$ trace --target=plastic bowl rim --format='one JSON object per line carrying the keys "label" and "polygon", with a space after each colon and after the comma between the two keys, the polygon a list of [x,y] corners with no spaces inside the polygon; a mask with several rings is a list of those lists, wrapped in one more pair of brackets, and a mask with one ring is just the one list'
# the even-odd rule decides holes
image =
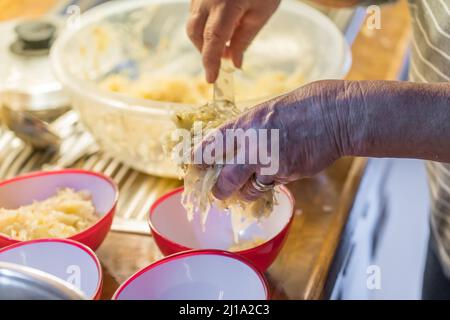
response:
{"label": "plastic bowl rim", "polygon": [[[79,238],[94,232],[98,229],[101,223],[108,218],[114,215],[119,195],[119,191],[116,183],[109,177],[100,173],[93,171],[81,169],[62,169],[64,170],[41,171],[31,173],[22,175],[9,179],[4,180],[0,182],[0,188],[8,184],[14,183],[18,181],[25,180],[31,178],[45,176],[49,175],[72,174],[82,174],[95,176],[104,180],[113,188],[114,194],[114,199],[106,213],[99,218],[96,222],[87,228],[67,238],[50,238],[53,239],[61,239],[70,240],[74,241],[79,242]],[[41,240],[39,239],[29,240],[25,241],[16,239],[0,233],[0,240],[7,241],[11,243],[7,247],[18,243],[22,243],[30,241]],[[2,248],[0,248],[1,253]]]}
{"label": "plastic bowl rim", "polygon": [[[2,248],[0,248],[0,254],[4,253],[13,249],[19,248],[24,246],[31,245],[38,243],[62,243],[68,245],[74,246],[82,250],[87,253],[94,262],[96,266],[97,270],[98,278],[97,285],[94,294],[88,298],[93,299],[98,299],[103,285],[103,273],[100,261],[92,249],[85,245],[77,241],[67,238],[45,238],[41,239],[37,239],[26,241],[21,241]],[[47,272],[34,268],[32,268],[46,273]],[[86,295],[83,293],[84,297]],[[77,290],[81,291],[80,289]]]}
{"label": "plastic bowl rim", "polygon": [[[151,232],[155,234],[160,237],[173,246],[180,247],[186,250],[207,250],[205,249],[201,249],[191,248],[174,241],[166,236],[160,233],[154,225],[152,221],[152,216],[157,207],[166,200],[172,196],[176,194],[180,193],[184,190],[183,186],[177,188],[166,193],[156,200],[151,207],[147,216],[147,221],[151,230]],[[249,254],[257,251],[265,246],[275,239],[275,238],[284,233],[289,229],[295,215],[295,202],[294,198],[292,194],[287,187],[281,185],[276,187],[287,195],[292,207],[291,211],[290,216],[287,222],[280,231],[275,234],[274,236],[255,246],[247,249],[237,251],[227,251],[239,255],[245,254]],[[221,250],[226,251],[228,250],[218,249],[210,249],[213,250]]]}
{"label": "plastic bowl rim", "polygon": [[261,271],[250,261],[246,258],[238,255],[234,253],[223,250],[211,249],[203,249],[199,250],[189,250],[173,254],[156,261],[145,267],[141,269],[135,273],[122,283],[113,295],[112,300],[117,300],[119,296],[128,285],[140,276],[145,273],[159,266],[168,262],[175,261],[181,258],[193,256],[209,255],[222,256],[233,259],[245,264],[248,267],[257,275],[264,289],[265,293],[265,300],[269,300],[270,296],[268,284],[266,279]]}

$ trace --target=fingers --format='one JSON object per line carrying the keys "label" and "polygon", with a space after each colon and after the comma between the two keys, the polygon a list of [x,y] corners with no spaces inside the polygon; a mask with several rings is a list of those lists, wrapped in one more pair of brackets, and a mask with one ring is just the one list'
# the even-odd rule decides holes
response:
{"label": "fingers", "polygon": [[187,24],[187,34],[190,39],[198,50],[201,52],[203,44],[203,32],[208,16],[208,12],[203,8],[195,8],[194,5],[191,9],[191,14]]}
{"label": "fingers", "polygon": [[263,26],[267,20],[267,19],[256,15],[251,13],[247,13],[242,19],[238,27],[236,28],[230,41],[229,55],[234,65],[238,68],[242,67],[244,53],[255,37],[259,31]]}
{"label": "fingers", "polygon": [[210,13],[204,27],[202,47],[201,51],[203,56],[203,64],[206,71],[206,80],[212,84],[217,78],[220,66],[220,62],[225,50],[226,44],[230,39],[238,21],[240,20],[244,13],[243,8],[237,5],[228,5],[224,4]]}
{"label": "fingers", "polygon": [[254,173],[255,168],[251,165],[241,164],[230,164],[223,167],[221,172],[212,191],[214,196],[219,200],[223,200],[231,196],[234,192],[239,190],[246,184],[249,179]]}
{"label": "fingers", "polygon": [[[242,64],[244,52],[259,31],[279,5],[280,0],[268,0],[263,2],[253,1],[219,1],[191,0],[191,15],[187,27],[187,32],[189,37],[197,48],[203,54],[203,64],[206,71],[206,80],[211,83],[215,81],[218,75],[222,56],[229,56],[236,67],[240,68]],[[230,48],[226,48],[226,44],[230,41]]]}

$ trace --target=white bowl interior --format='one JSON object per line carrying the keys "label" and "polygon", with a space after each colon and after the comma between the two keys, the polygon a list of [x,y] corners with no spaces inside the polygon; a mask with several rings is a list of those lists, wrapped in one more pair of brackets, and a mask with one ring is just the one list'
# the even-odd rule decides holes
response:
{"label": "white bowl interior", "polygon": [[170,258],[159,263],[138,275],[118,291],[116,299],[121,300],[133,299],[140,300],[262,300],[266,299],[265,284],[255,270],[245,263],[232,257],[218,254],[209,254],[189,253],[184,255]]}
{"label": "white bowl interior", "polygon": [[96,294],[97,288],[101,280],[99,271],[95,260],[88,252],[80,246],[66,242],[52,241],[36,241],[34,242],[25,242],[11,248],[6,249],[0,253],[0,261],[31,267],[50,274],[70,283],[82,291],[88,297],[93,298]]}
{"label": "white bowl interior", "polygon": [[[198,249],[215,249],[228,250],[235,244],[234,239],[231,221],[231,216],[223,210],[213,206],[209,212],[207,220],[204,228],[202,226],[199,213],[195,213],[193,221],[188,220],[186,211],[181,203],[181,191],[164,199],[155,209],[153,213],[150,217],[152,225],[161,235],[170,240],[189,248]],[[289,221],[293,212],[293,204],[287,192],[282,188],[277,188],[275,193],[276,201],[272,212],[268,217],[262,218],[259,222],[255,222],[245,229],[239,231],[239,242],[261,240],[267,241],[279,234]]]}
{"label": "white bowl interior", "polygon": [[102,216],[108,212],[112,207],[116,196],[116,192],[113,186],[106,180],[98,176],[92,174],[77,172],[71,173],[45,173],[41,175],[37,175],[24,178],[20,178],[16,180],[0,186],[0,207],[10,209],[14,209],[24,205],[30,204],[34,201],[41,201],[56,194],[57,190],[63,188],[71,188],[77,191],[86,190],[91,194],[93,203],[96,209],[97,214]]}

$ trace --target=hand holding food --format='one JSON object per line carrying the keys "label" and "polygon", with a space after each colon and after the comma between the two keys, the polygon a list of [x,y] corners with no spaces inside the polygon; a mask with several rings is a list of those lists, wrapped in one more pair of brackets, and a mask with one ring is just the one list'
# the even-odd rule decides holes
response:
{"label": "hand holding food", "polygon": [[[244,201],[238,196],[233,197],[222,201],[218,201],[212,197],[212,188],[221,172],[223,165],[218,163],[209,163],[209,167],[205,165],[203,154],[199,163],[197,163],[195,153],[198,148],[196,142],[201,142],[204,131],[206,135],[221,125],[227,121],[237,118],[242,112],[236,105],[234,101],[233,74],[234,69],[228,61],[223,61],[219,76],[214,86],[213,101],[202,106],[195,107],[188,111],[179,112],[174,116],[174,121],[178,129],[169,138],[166,145],[166,150],[174,157],[178,157],[177,162],[183,167],[184,189],[182,197],[182,202],[187,211],[188,219],[192,220],[195,213],[200,214],[203,227],[205,226],[208,214],[213,203],[226,210],[231,216],[235,242],[238,243],[238,232],[257,220],[271,212],[274,202],[273,189],[266,190],[263,195],[249,202]],[[184,141],[188,137],[188,142]],[[196,164],[200,164],[197,168]]]}
{"label": "hand holding food", "polygon": [[[323,81],[309,84],[290,93],[261,104],[253,108],[235,120],[224,125],[219,128],[224,137],[227,130],[238,130],[261,129],[276,130],[279,134],[278,144],[273,145],[277,150],[269,150],[269,158],[275,159],[275,151],[277,152],[278,169],[273,175],[263,175],[261,169],[266,166],[260,163],[252,164],[225,164],[218,176],[217,181],[213,189],[213,193],[216,198],[224,200],[235,194],[248,201],[253,201],[261,196],[263,192],[254,186],[252,179],[267,185],[273,184],[284,184],[302,177],[311,176],[325,168],[342,155],[342,146],[346,143],[339,134],[340,119],[337,115],[337,107],[335,102],[326,98],[337,94],[343,83],[339,81]],[[256,157],[259,151],[257,145],[249,143],[240,151],[251,157]],[[212,147],[206,141],[202,148]],[[268,135],[269,140],[276,138]]]}

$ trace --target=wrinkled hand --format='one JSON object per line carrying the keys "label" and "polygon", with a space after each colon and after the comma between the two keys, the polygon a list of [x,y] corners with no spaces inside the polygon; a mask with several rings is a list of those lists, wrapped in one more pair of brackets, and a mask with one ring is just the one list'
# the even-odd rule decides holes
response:
{"label": "wrinkled hand", "polygon": [[[220,60],[224,55],[230,58],[236,67],[240,68],[242,64],[244,52],[250,44],[258,32],[263,26],[278,7],[281,0],[191,0],[191,15],[187,27],[187,31],[188,35],[197,48],[202,53],[204,67],[206,71],[206,80],[211,83],[216,80],[220,66]],[[229,47],[225,52],[226,45],[229,40]]]}
{"label": "wrinkled hand", "polygon": [[[227,198],[237,191],[244,200],[254,200],[262,194],[252,186],[250,180],[255,174],[258,180],[266,184],[272,183],[283,184],[305,177],[311,176],[324,169],[340,157],[351,154],[350,150],[352,145],[348,131],[347,107],[340,107],[340,101],[345,100],[346,92],[345,81],[337,80],[328,80],[311,83],[288,94],[261,104],[251,109],[233,122],[225,124],[216,131],[221,133],[221,138],[226,136],[226,129],[279,129],[279,164],[277,172],[271,175],[261,175],[264,165],[257,163],[236,164],[236,159],[233,164],[226,163],[223,168],[213,189],[213,193],[215,197],[222,200]],[[214,149],[214,145],[218,138],[211,139],[211,135],[203,141],[201,151]],[[246,143],[243,149],[250,154],[258,154],[258,143]],[[227,144],[224,138],[222,145]],[[271,149],[268,154],[274,154]]]}

